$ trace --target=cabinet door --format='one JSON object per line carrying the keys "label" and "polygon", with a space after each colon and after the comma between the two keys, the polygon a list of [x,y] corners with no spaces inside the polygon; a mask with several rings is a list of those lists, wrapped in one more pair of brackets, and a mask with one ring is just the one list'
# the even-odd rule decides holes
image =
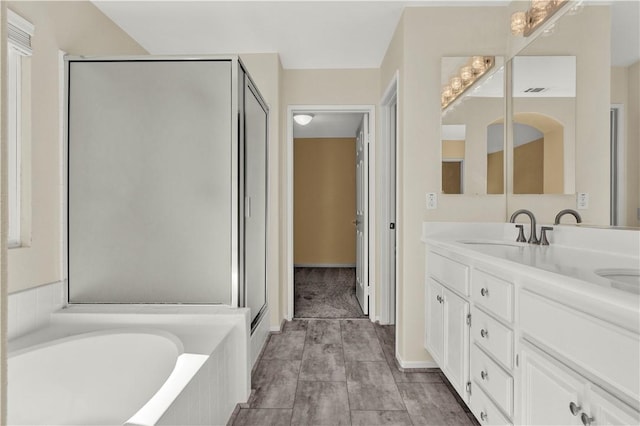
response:
{"label": "cabinet door", "polygon": [[640,424],[640,413],[625,404],[605,391],[599,388],[594,386],[590,395],[590,409],[588,415],[593,418],[591,423],[593,426],[600,425],[636,425]]}
{"label": "cabinet door", "polygon": [[443,354],[443,318],[442,314],[443,310],[442,295],[443,287],[433,279],[429,278],[427,282],[426,297],[427,299],[426,304],[428,309],[427,318],[427,328],[426,345],[427,349],[437,363],[442,366]]}
{"label": "cabinet door", "polygon": [[[522,415],[521,424],[538,425],[581,425],[580,415],[584,406],[584,394],[585,384],[578,376],[573,374],[567,369],[524,343],[521,350],[522,366]],[[573,402],[576,408],[576,414],[571,413],[570,406]]]}
{"label": "cabinet door", "polygon": [[443,287],[444,307],[444,352],[442,368],[443,371],[453,386],[464,400],[467,401],[467,395],[465,388],[469,375],[469,328],[467,322],[467,316],[469,312],[469,303],[460,297]]}

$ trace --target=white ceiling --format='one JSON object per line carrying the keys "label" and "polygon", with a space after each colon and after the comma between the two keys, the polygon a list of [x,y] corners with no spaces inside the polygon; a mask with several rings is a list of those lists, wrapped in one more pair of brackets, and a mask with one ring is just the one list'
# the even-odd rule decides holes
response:
{"label": "white ceiling", "polygon": [[[302,0],[272,1],[268,0],[256,1],[234,0],[180,1],[148,0],[142,1],[92,0],[97,7],[152,54],[209,54],[279,52],[284,69],[379,68],[404,6],[507,6],[510,0],[398,0],[316,1]],[[612,64],[626,66],[640,59],[640,38],[639,33],[640,1],[613,0],[612,17]]]}
{"label": "white ceiling", "polygon": [[98,8],[152,54],[206,54],[279,52],[283,68],[299,69],[379,68],[405,5],[430,6],[506,5],[510,1],[500,0],[479,1],[459,0],[441,1],[437,0],[337,1],[237,1],[153,1],[92,0]]}
{"label": "white ceiling", "polygon": [[356,137],[358,127],[362,121],[363,113],[315,113],[312,121],[304,127],[294,122],[294,138],[348,138]]}

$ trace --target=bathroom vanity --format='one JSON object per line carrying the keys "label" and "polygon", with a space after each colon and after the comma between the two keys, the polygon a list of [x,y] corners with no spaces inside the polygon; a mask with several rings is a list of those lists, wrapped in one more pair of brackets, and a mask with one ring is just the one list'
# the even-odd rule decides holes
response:
{"label": "bathroom vanity", "polygon": [[426,245],[425,295],[426,299],[426,348],[481,424],[561,424],[565,425],[640,424],[640,338],[639,231],[564,226],[554,226],[549,247],[515,242],[518,234],[514,224],[424,223],[422,240]]}

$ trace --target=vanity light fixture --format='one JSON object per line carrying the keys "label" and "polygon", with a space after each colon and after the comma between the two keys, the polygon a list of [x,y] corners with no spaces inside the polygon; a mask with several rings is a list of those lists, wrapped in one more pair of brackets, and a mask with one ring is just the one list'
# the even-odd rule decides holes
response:
{"label": "vanity light fixture", "polygon": [[495,65],[495,56],[473,56],[468,60],[466,64],[461,67],[455,75],[450,78],[449,83],[443,86],[441,93],[441,105],[443,111],[454,101],[468,89],[483,75]]}
{"label": "vanity light fixture", "polygon": [[300,125],[305,126],[309,124],[312,120],[314,116],[313,114],[294,114],[293,118],[296,123]]}
{"label": "vanity light fixture", "polygon": [[549,20],[554,14],[564,7],[571,4],[573,9],[579,7],[582,1],[566,0],[530,0],[530,8],[526,11],[519,11],[512,14],[511,19],[511,31],[513,35],[528,37],[545,22]]}

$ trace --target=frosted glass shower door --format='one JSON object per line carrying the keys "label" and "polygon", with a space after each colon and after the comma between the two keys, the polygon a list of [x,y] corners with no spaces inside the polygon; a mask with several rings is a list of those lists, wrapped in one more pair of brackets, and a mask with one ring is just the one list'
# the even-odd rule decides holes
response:
{"label": "frosted glass shower door", "polygon": [[232,240],[233,236],[232,205],[232,141],[232,111],[231,60],[162,60],[114,61],[69,60],[68,153],[68,191],[69,301],[75,303],[231,303]]}
{"label": "frosted glass shower door", "polygon": [[267,159],[267,111],[254,92],[252,86],[247,82],[244,89],[245,133],[245,147],[244,151],[245,163],[245,264],[245,283],[246,305],[251,311],[251,322],[253,327],[258,316],[266,305],[266,231]]}

